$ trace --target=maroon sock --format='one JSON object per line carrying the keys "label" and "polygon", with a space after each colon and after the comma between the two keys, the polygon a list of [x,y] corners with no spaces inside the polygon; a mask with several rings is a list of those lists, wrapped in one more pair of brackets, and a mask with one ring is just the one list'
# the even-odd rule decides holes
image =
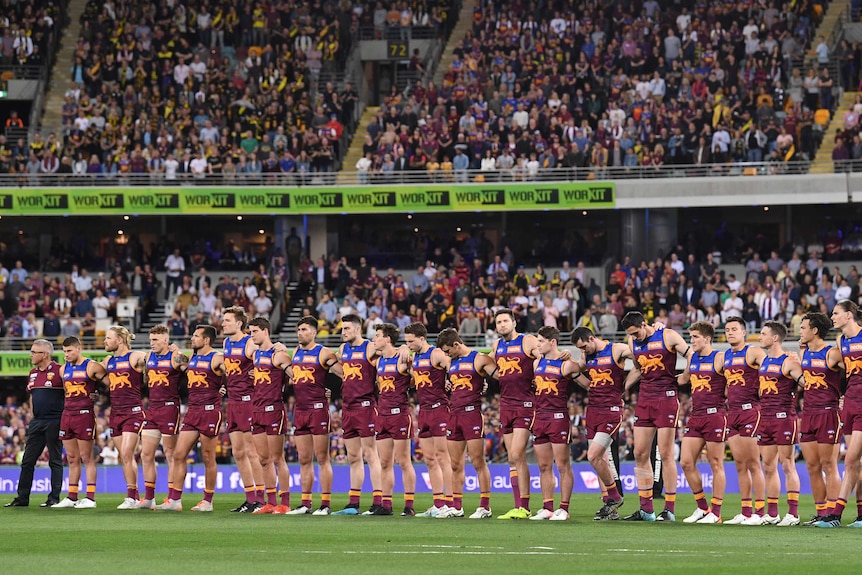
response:
{"label": "maroon sock", "polygon": [[763,517],[765,513],[765,502],[762,500],[755,500],[755,512],[757,516]]}
{"label": "maroon sock", "polygon": [[453,493],[453,504],[455,509],[457,510],[461,510],[462,508],[462,501],[463,497],[462,493]]}
{"label": "maroon sock", "polygon": [[264,488],[259,488],[261,489],[255,489],[255,502],[262,504],[265,502],[265,492]]}
{"label": "maroon sock", "polygon": [[550,500],[544,500],[543,503],[543,509],[553,512],[554,510],[554,500],[552,499]]}
{"label": "maroon sock", "polygon": [[769,516],[774,517],[778,516],[778,498],[768,498],[767,503],[767,512]]}
{"label": "maroon sock", "polygon": [[392,510],[392,496],[390,495],[384,495],[382,499],[382,504],[383,508],[388,510]]}
{"label": "maroon sock", "polygon": [[568,513],[570,501],[561,501],[560,508]]}
{"label": "maroon sock", "polygon": [[127,498],[136,499],[137,499],[137,489],[136,487],[128,486],[127,489]]}
{"label": "maroon sock", "polygon": [[516,508],[520,506],[521,496],[518,481],[518,471],[510,469],[510,478],[511,486],[513,494],[514,504]]}
{"label": "maroon sock", "polygon": [[489,504],[490,496],[486,493],[481,495],[480,500],[480,507],[484,508],[485,509],[490,509]]}
{"label": "maroon sock", "polygon": [[652,489],[646,490],[640,490],[639,493],[640,508],[647,513],[654,513],[653,501],[652,494]]}
{"label": "maroon sock", "polygon": [[862,517],[862,500],[858,499],[857,499],[856,503],[857,507],[857,517]]}
{"label": "maroon sock", "polygon": [[280,494],[280,499],[281,505],[288,507],[290,507],[290,492],[288,491],[281,491]]}
{"label": "maroon sock", "polygon": [[378,506],[382,504],[382,492],[378,490],[374,490],[376,491],[373,491],[373,499],[372,504],[374,505],[378,505]]}
{"label": "maroon sock", "polygon": [[213,498],[214,492],[214,490],[212,490],[204,489],[204,496],[203,500],[207,502],[211,503]]}
{"label": "maroon sock", "polygon": [[831,514],[841,517],[846,506],[846,500],[839,498],[835,504],[834,510]]}
{"label": "maroon sock", "polygon": [[361,489],[350,489],[349,494],[349,505],[359,506],[360,503]]}
{"label": "maroon sock", "polygon": [[676,492],[669,492],[669,491],[665,493],[665,504],[664,509],[672,513],[676,512],[675,511]]}
{"label": "maroon sock", "polygon": [[145,499],[149,500],[153,500],[155,497],[155,483],[145,483]]}
{"label": "maroon sock", "polygon": [[266,490],[267,504],[275,506],[277,503],[277,490],[274,488],[267,488]]}
{"label": "maroon sock", "polygon": [[615,483],[611,483],[613,484],[606,486],[608,499],[618,501],[622,498],[619,492]]}

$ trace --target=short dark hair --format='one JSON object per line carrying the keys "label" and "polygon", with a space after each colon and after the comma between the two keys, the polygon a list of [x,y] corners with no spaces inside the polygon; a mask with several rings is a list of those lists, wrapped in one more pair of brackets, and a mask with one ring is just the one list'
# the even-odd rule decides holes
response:
{"label": "short dark hair", "polygon": [[507,315],[511,318],[513,322],[516,321],[514,313],[511,309],[507,308],[503,308],[496,311],[494,315],[494,320],[496,320],[499,316],[503,315]]}
{"label": "short dark hair", "polygon": [[745,331],[746,327],[745,321],[741,317],[737,316],[731,316],[726,319],[725,324],[725,328],[728,324],[733,323],[738,323]]}
{"label": "short dark hair", "polygon": [[405,327],[405,334],[410,334],[416,337],[427,337],[427,329],[425,325],[419,322],[414,322]]}
{"label": "short dark hair", "polygon": [[769,328],[773,335],[777,337],[781,343],[783,342],[787,334],[787,329],[782,323],[775,321],[770,320],[763,323],[763,327]]}
{"label": "short dark hair", "polygon": [[689,331],[692,332],[696,331],[703,336],[712,339],[714,336],[715,331],[714,327],[711,323],[704,321],[696,322],[689,327]]}
{"label": "short dark hair", "polygon": [[383,323],[376,326],[376,331],[381,332],[383,336],[389,339],[392,345],[395,345],[398,341],[400,332],[398,327],[391,323]]}
{"label": "short dark hair", "polygon": [[554,340],[560,343],[560,333],[559,329],[553,326],[546,326],[548,325],[542,327],[538,330],[537,334],[541,336],[547,340]]}
{"label": "short dark hair", "polygon": [[578,341],[582,341],[585,342],[595,335],[589,328],[582,326],[575,329],[572,333],[571,338],[571,343],[576,346]]}
{"label": "short dark hair", "polygon": [[271,324],[269,320],[263,317],[256,317],[249,321],[248,325],[249,327],[253,326],[257,327],[262,330],[271,331]]}
{"label": "short dark hair", "polygon": [[645,319],[642,313],[637,311],[630,311],[623,317],[620,325],[624,331],[630,327],[639,327],[645,323]]}
{"label": "short dark hair", "polygon": [[436,340],[437,347],[450,346],[450,347],[458,343],[464,343],[456,329],[449,327],[451,328],[446,328],[439,333]]}
{"label": "short dark hair", "polygon": [[833,324],[830,318],[825,314],[817,312],[809,312],[802,317],[802,321],[808,320],[809,324],[809,327],[817,329],[819,337],[824,338],[826,337]]}
{"label": "short dark hair", "polygon": [[304,316],[297,322],[296,327],[298,328],[302,325],[307,325],[316,331],[318,330],[318,321],[313,316],[308,315]]}
{"label": "short dark hair", "polygon": [[[342,324],[351,323],[357,325],[361,327],[364,323],[361,317],[356,314],[347,314],[342,317]],[[334,319],[333,317],[329,319]]]}
{"label": "short dark hair", "polygon": [[195,329],[195,331],[202,331],[201,336],[205,339],[209,339],[211,345],[216,341],[217,337],[217,331],[215,327],[210,325],[198,325]]}
{"label": "short dark hair", "polygon": [[82,346],[81,342],[79,338],[75,336],[71,336],[64,339],[62,343],[62,347],[80,347]]}

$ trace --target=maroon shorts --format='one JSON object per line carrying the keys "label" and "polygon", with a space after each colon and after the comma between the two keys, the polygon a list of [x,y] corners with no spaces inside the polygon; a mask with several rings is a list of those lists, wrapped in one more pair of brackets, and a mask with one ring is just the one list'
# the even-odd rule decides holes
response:
{"label": "maroon shorts", "polygon": [[251,432],[252,421],[254,409],[252,401],[229,401],[227,409],[228,433],[239,432]]}
{"label": "maroon shorts", "polygon": [[293,420],[295,436],[306,435],[328,435],[330,430],[330,414],[328,408],[305,410],[295,410]]}
{"label": "maroon shorts", "polygon": [[722,443],[726,440],[727,434],[727,418],[725,412],[719,411],[712,414],[690,416],[684,431],[684,436],[688,438],[699,438],[711,443]]}
{"label": "maroon shorts", "polygon": [[93,409],[77,409],[79,410],[68,411],[64,410],[61,415],[59,437],[62,440],[71,440],[76,439],[93,441],[96,434],[96,423]]}
{"label": "maroon shorts", "polygon": [[448,406],[443,405],[436,408],[430,409],[426,409],[420,408],[418,419],[419,437],[425,439],[435,437],[447,437],[447,427],[450,415]]}
{"label": "maroon shorts", "polygon": [[763,415],[758,430],[758,444],[762,446],[782,446],[793,445],[798,442],[798,420],[795,413],[787,413],[782,418],[775,415]]}
{"label": "maroon shorts", "polygon": [[845,405],[841,414],[841,418],[843,425],[843,435],[848,436],[857,431],[862,431],[862,406],[854,405],[848,405],[845,400]]}
{"label": "maroon shorts", "polygon": [[727,418],[728,437],[733,437],[737,436],[744,437],[756,437],[760,426],[760,410],[756,408],[752,409],[739,411],[735,410],[728,413]]}
{"label": "maroon shorts", "polygon": [[531,430],[535,414],[534,407],[522,405],[523,406],[501,406],[500,411],[500,424],[501,432],[505,435],[513,433],[515,428]]}
{"label": "maroon shorts", "polygon": [[807,410],[803,410],[800,426],[800,443],[804,443],[815,442],[819,444],[835,445],[839,442],[841,435],[841,419],[840,415],[836,409],[825,409],[815,411]]}
{"label": "maroon shorts", "polygon": [[253,412],[251,431],[254,435],[263,434],[274,436],[285,435],[288,427],[288,422],[285,410],[283,404],[279,405],[266,406],[263,410],[258,409]]}
{"label": "maroon shorts", "polygon": [[376,436],[377,440],[389,439],[400,440],[408,440],[412,439],[413,433],[413,425],[412,418],[406,408],[401,413],[393,414],[388,414],[378,413],[375,424],[377,432]]}
{"label": "maroon shorts", "polygon": [[676,427],[679,407],[679,403],[676,396],[667,396],[669,397],[653,400],[639,397],[635,410],[635,427],[669,428]]}
{"label": "maroon shorts", "polygon": [[342,421],[343,439],[374,437],[376,433],[376,428],[375,421],[377,417],[377,411],[375,405],[370,405],[352,408],[346,407],[342,408]]}
{"label": "maroon shorts", "polygon": [[467,441],[484,438],[484,421],[480,406],[472,409],[468,408],[452,409],[447,426],[447,439],[451,441]]}
{"label": "maroon shorts", "polygon": [[128,432],[138,434],[144,427],[146,416],[142,407],[126,408],[116,409],[112,407],[109,422],[112,437],[118,437],[124,433]]}
{"label": "maroon shorts", "polygon": [[147,411],[147,420],[145,424],[144,429],[160,431],[164,435],[174,435],[179,432],[180,420],[180,410],[178,404],[168,404],[160,406],[151,406]]}
{"label": "maroon shorts", "polygon": [[571,423],[566,412],[555,412],[545,413],[537,412],[533,423],[532,432],[534,436],[533,445],[539,445],[548,443],[557,444],[569,444],[571,433]]}
{"label": "maroon shorts", "polygon": [[221,429],[222,415],[220,406],[214,404],[206,406],[197,406],[189,407],[183,420],[180,430],[182,432],[187,431],[198,432],[203,435],[209,437],[214,437],[218,435]]}
{"label": "maroon shorts", "polygon": [[613,437],[617,432],[622,422],[622,408],[617,406],[611,407],[600,407],[589,405],[586,410],[585,420],[587,433],[587,439],[592,440],[599,433],[604,433]]}

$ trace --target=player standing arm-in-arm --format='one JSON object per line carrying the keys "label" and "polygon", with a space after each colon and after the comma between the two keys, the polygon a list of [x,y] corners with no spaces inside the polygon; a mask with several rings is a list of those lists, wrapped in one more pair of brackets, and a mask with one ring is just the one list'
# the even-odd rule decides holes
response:
{"label": "player standing arm-in-arm", "polygon": [[634,385],[638,383],[641,377],[641,373],[638,362],[634,356],[632,345],[633,340],[630,336],[629,341],[627,346],[628,350],[628,357],[625,359],[631,359],[633,364],[632,369],[627,373],[624,385],[624,389],[627,393]]}
{"label": "player standing arm-in-arm", "polygon": [[786,360],[784,361],[783,368],[784,375],[792,379],[796,382],[797,386],[801,388],[804,387],[805,381],[805,377],[799,361],[792,355],[788,355]]}
{"label": "player standing arm-in-arm", "polygon": [[213,372],[217,375],[224,376],[225,374],[224,355],[220,353],[217,353],[212,356],[211,368]]}
{"label": "player standing arm-in-arm", "polygon": [[338,377],[343,379],[343,369],[341,363],[331,349],[325,348],[321,351],[320,360],[322,366]]}
{"label": "player standing arm-in-arm", "polygon": [[481,353],[476,355],[476,362],[475,364],[477,372],[485,377],[485,380],[481,394],[486,393],[488,388],[488,379],[494,379],[497,372],[497,366],[495,361],[489,356]]}
{"label": "player standing arm-in-arm", "polygon": [[688,382],[690,378],[690,362],[693,352],[690,346],[682,337],[679,333],[671,330],[665,330],[665,338],[668,349],[682,356],[687,360],[685,369],[681,375],[677,378],[678,382]]}
{"label": "player standing arm-in-arm", "polygon": [[448,370],[451,364],[451,360],[443,351],[436,347],[432,352],[430,357],[433,367],[443,370]]}

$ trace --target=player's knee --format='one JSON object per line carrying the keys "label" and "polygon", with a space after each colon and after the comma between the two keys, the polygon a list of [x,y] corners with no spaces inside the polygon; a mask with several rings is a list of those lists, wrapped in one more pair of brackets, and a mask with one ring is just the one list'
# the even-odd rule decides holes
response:
{"label": "player's knee", "polygon": [[216,461],[215,451],[202,451],[202,459],[203,463],[207,466],[211,465],[215,465]]}
{"label": "player's knee", "polygon": [[684,457],[680,459],[680,465],[685,472],[689,472],[695,470],[696,466],[693,459],[688,457]]}
{"label": "player's knee", "polygon": [[540,473],[548,473],[553,471],[553,462],[547,462],[543,461],[538,463],[538,466]]}

